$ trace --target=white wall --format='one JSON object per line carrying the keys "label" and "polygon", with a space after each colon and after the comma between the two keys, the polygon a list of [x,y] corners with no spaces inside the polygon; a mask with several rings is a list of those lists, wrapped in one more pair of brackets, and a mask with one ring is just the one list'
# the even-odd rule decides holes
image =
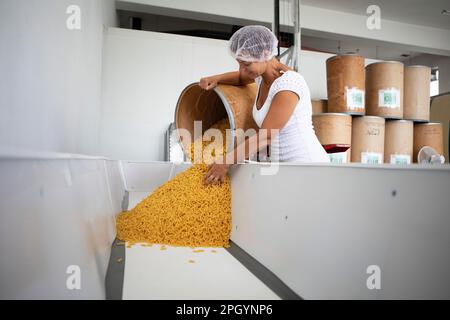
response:
{"label": "white wall", "polygon": [[[4,152],[0,150],[0,260],[0,299],[106,299],[105,278],[110,255],[111,245],[116,235],[115,216],[122,211],[121,206],[125,191],[119,162],[96,158],[90,158],[73,155],[36,152],[32,154],[12,152]],[[81,290],[69,290],[65,283],[73,273],[67,274],[68,266],[79,266]]]}
{"label": "white wall", "polygon": [[[103,38],[104,26],[116,26],[115,5],[114,0],[0,0],[0,37],[1,41],[0,60],[0,147],[16,147],[52,151],[89,154],[96,154],[98,146],[98,130],[101,108],[101,77]],[[66,12],[68,5],[78,5],[81,10],[81,30],[70,31],[66,27],[66,21],[69,16]]]}

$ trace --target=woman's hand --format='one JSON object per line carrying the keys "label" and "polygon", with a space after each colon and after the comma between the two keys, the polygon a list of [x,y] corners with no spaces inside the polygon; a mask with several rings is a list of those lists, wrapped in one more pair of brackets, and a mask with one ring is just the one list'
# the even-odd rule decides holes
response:
{"label": "woman's hand", "polygon": [[205,77],[200,79],[199,85],[202,89],[206,90],[210,90],[214,88],[218,85],[218,80],[217,76],[212,76],[210,77]]}
{"label": "woman's hand", "polygon": [[203,180],[204,185],[211,185],[209,184],[217,185],[223,183],[231,165],[224,162],[221,164],[215,163],[211,165],[208,166],[208,171],[205,175],[204,179]]}

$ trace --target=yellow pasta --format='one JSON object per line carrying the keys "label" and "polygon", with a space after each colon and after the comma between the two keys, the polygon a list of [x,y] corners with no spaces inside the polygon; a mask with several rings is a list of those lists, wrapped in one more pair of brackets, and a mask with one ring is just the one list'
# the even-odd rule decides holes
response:
{"label": "yellow pasta", "polygon": [[[224,119],[211,127],[221,130],[223,139],[223,145],[204,157],[202,163],[194,165],[186,171],[179,174],[171,180],[158,188],[148,197],[138,204],[134,209],[120,214],[117,219],[117,237],[121,240],[135,243],[142,242],[153,244],[159,244],[175,246],[196,247],[229,247],[229,240],[231,229],[231,189],[230,180],[228,175],[222,185],[203,185],[203,179],[208,170],[206,163],[211,163],[214,156],[226,154],[226,131],[229,127],[228,119]],[[198,146],[202,152],[212,142],[205,142],[200,138],[193,143],[188,150],[192,160],[194,156],[194,144]]]}

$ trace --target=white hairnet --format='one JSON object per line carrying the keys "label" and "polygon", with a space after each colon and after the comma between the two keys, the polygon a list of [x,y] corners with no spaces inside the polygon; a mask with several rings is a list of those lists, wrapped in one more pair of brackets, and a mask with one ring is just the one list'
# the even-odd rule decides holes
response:
{"label": "white hairnet", "polygon": [[245,26],[234,33],[229,42],[229,48],[232,56],[237,59],[248,62],[261,62],[270,60],[277,54],[278,40],[271,30],[263,26],[253,25],[255,26]]}

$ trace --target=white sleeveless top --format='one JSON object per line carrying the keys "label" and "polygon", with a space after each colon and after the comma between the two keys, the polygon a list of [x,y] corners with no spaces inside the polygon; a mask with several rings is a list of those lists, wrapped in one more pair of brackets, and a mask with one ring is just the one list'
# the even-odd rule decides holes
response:
{"label": "white sleeveless top", "polygon": [[276,139],[272,139],[270,151],[270,157],[272,161],[313,163],[316,162],[330,162],[329,157],[319,141],[315,133],[312,122],[312,107],[309,89],[304,79],[299,73],[289,70],[283,74],[273,82],[269,90],[268,97],[259,111],[256,105],[258,100],[260,85],[262,80],[261,76],[255,79],[257,86],[257,96],[253,108],[253,117],[257,125],[261,128],[270,108],[273,98],[278,92],[287,90],[296,93],[300,99],[291,117],[280,132]]}

